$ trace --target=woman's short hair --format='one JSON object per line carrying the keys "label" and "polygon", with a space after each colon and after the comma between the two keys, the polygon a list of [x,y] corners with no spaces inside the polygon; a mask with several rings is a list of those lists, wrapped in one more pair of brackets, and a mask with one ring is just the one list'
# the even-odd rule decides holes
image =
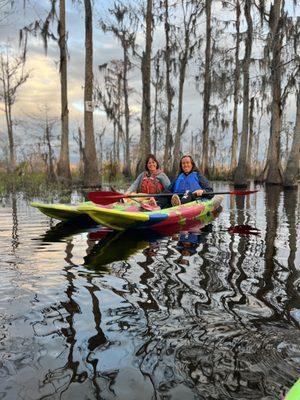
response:
{"label": "woman's short hair", "polygon": [[145,170],[149,172],[148,166],[147,165],[150,159],[154,159],[152,160],[155,161],[157,165],[157,169],[159,169],[160,168],[159,163],[156,158],[153,154],[149,154],[146,159],[145,164]]}
{"label": "woman's short hair", "polygon": [[182,164],[183,157],[184,158],[189,157],[191,161],[192,165],[192,171],[194,171],[199,172],[198,168],[197,168],[195,163],[191,155],[187,154],[185,155],[183,155],[180,159],[180,173],[183,173]]}

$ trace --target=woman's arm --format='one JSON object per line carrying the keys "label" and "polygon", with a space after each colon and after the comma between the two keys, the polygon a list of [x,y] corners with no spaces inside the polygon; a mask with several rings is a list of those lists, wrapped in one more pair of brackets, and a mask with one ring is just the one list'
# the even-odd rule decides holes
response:
{"label": "woman's arm", "polygon": [[142,179],[144,173],[142,172],[131,185],[127,190],[126,193],[137,192],[140,187],[140,186]]}
{"label": "woman's arm", "polygon": [[[203,190],[207,193],[213,192],[213,189],[210,183],[207,178],[203,176],[199,173],[197,175],[199,183]],[[206,193],[205,198],[211,199],[214,196]]]}
{"label": "woman's arm", "polygon": [[160,173],[157,177],[157,178],[160,182],[164,188],[164,190],[168,190],[171,184],[170,180],[166,174],[162,172],[163,173]]}

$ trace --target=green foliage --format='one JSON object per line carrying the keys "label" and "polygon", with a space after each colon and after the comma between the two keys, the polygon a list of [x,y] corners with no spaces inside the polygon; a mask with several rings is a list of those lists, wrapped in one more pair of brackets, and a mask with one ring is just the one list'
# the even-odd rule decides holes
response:
{"label": "green foliage", "polygon": [[33,197],[38,196],[62,189],[61,185],[54,183],[49,182],[45,173],[41,172],[36,172],[28,173],[23,170],[18,168],[15,173],[7,174],[9,173],[0,172],[0,196],[2,197],[13,191],[21,191],[29,198]]}
{"label": "green foliage", "polygon": [[110,162],[106,162],[102,167],[102,182],[114,183],[115,184],[124,182],[124,176],[121,171],[120,169],[120,165],[118,163]]}
{"label": "green foliage", "polygon": [[[6,197],[10,192],[21,192],[26,199],[31,200],[36,197],[50,203],[55,199],[63,203],[69,203],[71,200],[71,193],[74,188],[80,189],[83,185],[82,179],[78,170],[74,169],[72,172],[72,186],[68,187],[62,183],[50,182],[45,171],[33,171],[26,162],[19,164],[14,173],[8,174],[4,169],[0,170],[0,198]],[[117,164],[108,163],[103,166],[101,179],[103,189],[110,190],[112,186],[117,190],[126,190],[130,183],[125,178]]]}

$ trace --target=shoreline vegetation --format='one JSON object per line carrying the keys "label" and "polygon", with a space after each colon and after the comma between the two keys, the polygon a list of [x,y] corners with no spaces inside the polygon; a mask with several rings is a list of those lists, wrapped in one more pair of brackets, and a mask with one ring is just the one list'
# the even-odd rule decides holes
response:
{"label": "shoreline vegetation", "polygon": [[[0,197],[8,196],[11,193],[22,191],[28,199],[40,196],[52,198],[55,193],[61,197],[65,192],[67,199],[69,193],[74,189],[82,190],[84,192],[90,189],[111,189],[112,187],[118,190],[125,190],[132,181],[122,173],[120,168],[116,165],[111,165],[110,163],[104,164],[99,177],[101,184],[97,185],[84,185],[84,179],[76,165],[71,170],[71,181],[63,182],[49,175],[49,171],[45,169],[37,169],[25,163],[21,163],[14,172],[7,172],[4,168],[0,169]],[[234,185],[233,177],[228,167],[216,166],[208,171],[208,178],[213,181],[225,181],[230,182]],[[263,170],[262,165],[259,165],[251,171],[249,185],[251,180],[257,183],[264,183],[260,180]]]}

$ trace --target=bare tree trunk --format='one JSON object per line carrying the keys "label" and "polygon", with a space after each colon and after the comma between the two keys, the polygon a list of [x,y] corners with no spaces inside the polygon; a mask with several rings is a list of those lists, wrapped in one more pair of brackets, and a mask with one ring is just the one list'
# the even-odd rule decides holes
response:
{"label": "bare tree trunk", "polygon": [[48,122],[48,120],[46,120],[45,133],[46,141],[48,149],[49,168],[48,173],[48,179],[51,181],[56,181],[57,179],[55,172],[53,160],[53,152],[51,143],[50,130]]}
{"label": "bare tree trunk", "polygon": [[128,71],[129,61],[127,50],[128,49],[124,47],[124,59],[123,82],[124,103],[125,123],[125,148],[124,171],[124,175],[127,177],[131,177],[131,168],[130,147],[130,141],[129,128],[130,116],[128,96],[128,82],[127,75]]}
{"label": "bare tree trunk", "polygon": [[189,33],[187,33],[186,38],[186,50],[182,60],[180,64],[179,81],[178,105],[177,116],[177,127],[175,137],[174,148],[174,152],[175,158],[174,156],[173,162],[172,175],[175,176],[177,172],[178,166],[178,158],[177,158],[180,153],[181,142],[182,128],[182,118],[183,100],[183,96],[185,76],[186,69],[187,63],[187,53],[189,45]]}
{"label": "bare tree trunk", "polygon": [[202,173],[206,175],[208,172],[208,163],[209,129],[210,100],[211,86],[211,29],[211,8],[212,0],[205,0],[206,24],[206,39],[205,62],[204,89],[203,117],[203,134],[202,158],[201,167]]}
{"label": "bare tree trunk", "polygon": [[234,181],[235,186],[239,186],[242,187],[247,186],[248,172],[247,158],[248,156],[248,135],[249,113],[249,72],[251,57],[253,34],[253,26],[251,14],[251,0],[245,0],[245,6],[244,10],[247,23],[247,36],[245,46],[245,53],[243,63],[243,115],[242,132],[240,150],[239,155],[239,159],[237,168],[235,172]]}
{"label": "bare tree trunk", "polygon": [[84,0],[85,10],[85,48],[86,52],[85,57],[85,76],[84,99],[85,104],[84,119],[85,140],[84,177],[84,184],[87,186],[98,186],[100,183],[100,179],[98,171],[98,166],[95,142],[93,120],[93,112],[87,110],[87,102],[91,102],[93,99],[93,38],[92,15],[91,0]]}
{"label": "bare tree trunk", "polygon": [[173,153],[175,156],[173,159],[172,175],[175,176],[178,171],[178,155],[180,154],[181,144],[181,138],[188,123],[187,119],[182,127],[183,107],[183,99],[184,87],[186,72],[188,61],[192,54],[194,45],[195,44],[191,45],[191,36],[198,40],[197,35],[194,28],[197,23],[197,18],[202,8],[201,4],[196,2],[187,19],[186,15],[188,6],[182,0],[182,5],[184,17],[184,44],[183,49],[179,56],[179,87],[178,100],[177,121],[177,125],[174,143],[174,149]]}
{"label": "bare tree trunk", "polygon": [[119,168],[120,162],[120,131],[118,128],[117,132],[117,136],[116,153],[116,163],[118,166]]}
{"label": "bare tree trunk", "polygon": [[237,165],[238,134],[238,104],[239,100],[240,78],[240,63],[239,59],[240,39],[240,16],[241,12],[240,5],[240,0],[236,0],[236,37],[235,60],[235,64],[234,87],[234,99],[233,118],[232,127],[233,131],[232,135],[231,152],[231,161],[230,170],[233,175]]}
{"label": "bare tree trunk", "polygon": [[117,129],[117,125],[114,121],[113,126],[113,142],[112,157],[112,161],[115,165],[116,161],[116,141]]}
{"label": "bare tree trunk", "polygon": [[[9,161],[9,172],[13,172],[15,169],[16,165],[15,150],[14,139],[13,130],[13,126],[11,112],[11,105],[9,99],[5,99],[5,110],[7,126],[8,133],[9,147],[9,156],[10,154]],[[10,89],[8,85],[8,90],[11,90]],[[8,84],[9,85],[9,81]]]}
{"label": "bare tree trunk", "polygon": [[99,148],[100,152],[99,159],[99,167],[100,173],[102,176],[103,170],[102,172],[103,168],[103,148],[102,135],[99,135]]}
{"label": "bare tree trunk", "polygon": [[8,54],[6,64],[4,63],[3,59],[1,60],[2,68],[3,90],[4,95],[5,113],[7,125],[9,145],[9,172],[14,172],[16,165],[15,152],[14,139],[13,130],[13,126],[11,112],[11,102],[10,95],[11,91],[10,82],[10,77],[11,73],[9,70],[9,65]]}
{"label": "bare tree trunk", "polygon": [[78,135],[79,153],[79,173],[80,179],[83,179],[84,171],[84,149],[82,141],[82,132],[80,127],[78,127]]}
{"label": "bare tree trunk", "polygon": [[300,90],[297,93],[297,111],[295,127],[294,132],[293,141],[290,152],[283,178],[283,185],[286,187],[297,187],[297,182],[299,177],[300,157]]}
{"label": "bare tree trunk", "polygon": [[103,158],[104,160],[103,153],[104,149],[103,148],[103,139],[105,132],[106,128],[104,127],[98,137],[99,139],[99,170],[101,175],[102,175],[103,169]]}
{"label": "bare tree trunk", "polygon": [[158,56],[156,61],[155,68],[155,72],[156,78],[154,86],[155,88],[155,96],[154,107],[153,126],[154,124],[153,133],[153,151],[156,156],[157,149],[158,135],[157,119],[158,101],[158,95],[159,89],[158,89],[160,77],[159,57]]}
{"label": "bare tree trunk", "polygon": [[[122,78],[122,74],[119,74],[118,76],[117,89],[117,120],[121,122],[121,92]],[[120,128],[121,124],[118,124],[117,127],[117,138],[116,155],[118,167],[120,164],[120,144],[123,130],[121,129]]]}
{"label": "bare tree trunk", "polygon": [[282,0],[274,0],[274,4],[271,6],[270,15],[270,23],[271,45],[272,52],[271,71],[272,99],[272,111],[268,152],[266,170],[267,174],[266,179],[266,183],[271,184],[282,184],[282,170],[280,156],[280,142],[281,120],[282,115],[281,92],[282,67],[281,64],[281,53],[283,41],[283,13],[284,13]]}
{"label": "bare tree trunk", "polygon": [[68,108],[67,87],[67,59],[66,40],[65,17],[65,0],[60,0],[59,21],[59,38],[60,60],[60,71],[61,93],[61,144],[59,161],[57,167],[58,179],[63,182],[67,184],[71,183],[71,177],[69,155],[69,112]]}
{"label": "bare tree trunk", "polygon": [[165,11],[164,9],[165,19],[164,23],[165,31],[165,37],[166,41],[165,46],[165,53],[166,75],[166,86],[167,104],[166,127],[165,143],[164,154],[164,168],[167,173],[171,172],[170,171],[171,151],[172,143],[171,124],[172,102],[173,95],[172,90],[170,78],[171,70],[171,51],[170,40],[169,33],[170,35],[169,14],[169,7],[168,0],[164,0],[164,5]]}
{"label": "bare tree trunk", "polygon": [[247,162],[249,170],[250,175],[252,175],[252,155],[254,139],[254,119],[253,115],[254,111],[254,97],[252,97],[250,101],[249,123],[249,142],[248,151]]}
{"label": "bare tree trunk", "polygon": [[[288,131],[286,131],[285,134],[285,147],[282,156],[281,154],[281,158],[282,162],[285,163],[285,168],[289,155],[289,151],[290,147],[289,142],[290,142],[289,137],[290,136]],[[284,168],[284,164],[283,164],[282,165],[283,169]],[[283,125],[285,122],[284,120]]]}
{"label": "bare tree trunk", "polygon": [[191,142],[190,153],[193,159],[194,159],[194,155],[195,143],[195,138],[192,132],[191,137]]}
{"label": "bare tree trunk", "polygon": [[151,61],[152,41],[153,19],[152,6],[153,8],[153,0],[147,0],[146,23],[146,42],[145,51],[143,52],[141,69],[142,75],[142,97],[142,107],[141,126],[141,130],[139,148],[139,158],[137,168],[138,172],[144,168],[144,164],[148,153],[150,153],[151,149],[151,137],[150,133],[151,123]]}

